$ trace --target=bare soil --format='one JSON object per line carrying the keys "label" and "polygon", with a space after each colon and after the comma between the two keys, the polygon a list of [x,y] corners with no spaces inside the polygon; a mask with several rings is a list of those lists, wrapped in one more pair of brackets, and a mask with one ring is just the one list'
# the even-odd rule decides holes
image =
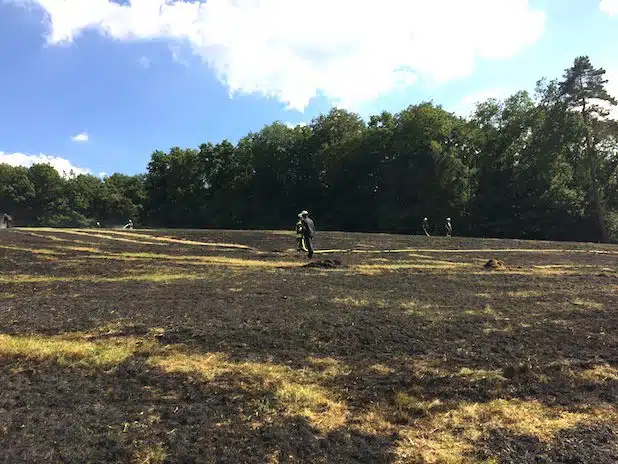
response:
{"label": "bare soil", "polygon": [[[318,233],[314,261],[295,251],[295,234],[275,231],[143,231],[16,229],[0,232],[0,463],[104,462],[135,463],[618,463],[618,247],[587,244],[333,233]],[[503,263],[495,273],[483,269],[489,259]]]}

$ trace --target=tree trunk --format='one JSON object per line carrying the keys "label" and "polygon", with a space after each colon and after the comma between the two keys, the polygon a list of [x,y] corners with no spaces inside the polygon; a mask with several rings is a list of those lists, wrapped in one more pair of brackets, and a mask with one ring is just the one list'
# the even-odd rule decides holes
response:
{"label": "tree trunk", "polygon": [[606,214],[598,179],[596,166],[594,164],[594,160],[590,158],[590,153],[589,158],[591,179],[592,195],[594,213],[596,214],[602,243],[608,243],[609,239],[606,222]]}
{"label": "tree trunk", "polygon": [[602,243],[607,243],[609,239],[608,233],[606,225],[605,210],[600,189],[597,168],[595,161],[595,148],[591,137],[589,119],[586,110],[586,100],[582,98],[582,117],[586,128],[585,133],[586,156],[588,164],[588,171],[590,178],[592,193],[593,212],[596,216],[599,228],[600,237]]}

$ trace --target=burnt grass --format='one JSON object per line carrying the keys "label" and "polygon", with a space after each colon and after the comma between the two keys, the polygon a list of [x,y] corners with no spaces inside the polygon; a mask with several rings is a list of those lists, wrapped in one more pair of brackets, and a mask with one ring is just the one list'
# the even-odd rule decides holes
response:
{"label": "burnt grass", "polygon": [[[294,234],[256,231],[129,231],[130,236],[107,230],[15,229],[0,232],[0,463],[104,462],[171,463],[361,462],[366,463],[617,463],[618,455],[618,247],[609,245],[337,233],[319,233],[313,263],[296,251]],[[505,263],[502,269],[488,271],[483,267],[491,259]],[[116,356],[111,350],[119,346],[127,353]],[[152,237],[173,238],[180,241],[155,241]]]}

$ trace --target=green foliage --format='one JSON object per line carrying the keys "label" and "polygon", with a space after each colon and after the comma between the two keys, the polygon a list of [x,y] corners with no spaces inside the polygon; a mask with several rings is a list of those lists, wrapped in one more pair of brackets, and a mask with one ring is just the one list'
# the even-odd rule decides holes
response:
{"label": "green foliage", "polygon": [[470,119],[461,118],[430,102],[410,106],[396,114],[384,112],[365,121],[356,114],[336,108],[305,125],[292,128],[278,121],[240,139],[235,145],[228,141],[202,144],[198,149],[173,148],[168,152],[154,151],[145,175],[131,176],[115,174],[102,180],[91,175],[61,176],[50,166],[37,165],[27,169],[0,165],[0,207],[12,213],[17,223],[64,226],[117,225],[129,219],[157,227],[234,228],[292,228],[297,210],[310,209],[321,229],[420,233],[420,219],[427,216],[436,231],[442,232],[444,218],[451,217],[457,234],[538,239],[618,240],[618,123],[607,117],[616,100],[606,92],[605,70],[594,68],[588,57],[578,57],[560,81],[539,81],[534,97],[521,91],[502,101],[490,100],[479,103]]}
{"label": "green foliage", "polygon": [[4,164],[0,164],[0,209],[4,215],[4,211],[11,211],[15,208],[22,210],[26,210],[34,199],[35,191],[34,186],[29,177],[29,172],[27,168],[21,167],[15,167]]}
{"label": "green foliage", "polygon": [[50,165],[40,164],[27,168],[10,166],[5,164],[0,164],[0,215],[7,211],[12,215],[16,225],[32,225],[62,227],[93,227],[98,222],[109,225],[124,224],[130,217],[135,221],[140,220],[146,199],[144,184],[145,175],[131,176],[116,174],[103,180],[91,175],[76,175],[62,176]]}

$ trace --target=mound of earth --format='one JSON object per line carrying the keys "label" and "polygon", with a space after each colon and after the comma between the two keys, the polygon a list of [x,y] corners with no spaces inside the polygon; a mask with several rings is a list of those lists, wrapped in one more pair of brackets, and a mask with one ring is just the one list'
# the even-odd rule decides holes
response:
{"label": "mound of earth", "polygon": [[499,260],[494,259],[490,259],[483,267],[487,270],[502,270],[506,269],[506,266],[504,262]]}
{"label": "mound of earth", "polygon": [[303,267],[308,268],[331,269],[335,268],[342,267],[342,262],[339,260],[332,260],[328,259],[324,260],[313,261],[303,266]]}

